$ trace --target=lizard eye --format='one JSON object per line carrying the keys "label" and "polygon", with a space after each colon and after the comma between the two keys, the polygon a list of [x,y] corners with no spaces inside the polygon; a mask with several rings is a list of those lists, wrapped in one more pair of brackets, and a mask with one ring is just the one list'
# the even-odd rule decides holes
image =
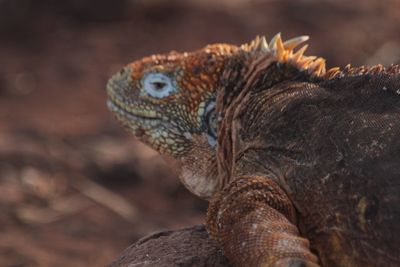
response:
{"label": "lizard eye", "polygon": [[168,96],[172,93],[176,91],[176,89],[172,82],[170,77],[164,74],[160,73],[149,73],[144,77],[142,82],[144,90],[145,90],[147,94],[153,97],[158,98],[162,98]]}

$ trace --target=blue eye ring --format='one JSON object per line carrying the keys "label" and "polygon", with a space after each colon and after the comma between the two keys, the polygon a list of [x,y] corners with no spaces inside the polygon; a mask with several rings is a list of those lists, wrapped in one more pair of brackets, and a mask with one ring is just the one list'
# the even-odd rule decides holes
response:
{"label": "blue eye ring", "polygon": [[145,93],[155,98],[164,98],[170,95],[176,91],[177,90],[175,85],[170,76],[167,75],[163,73],[152,72],[145,75],[142,79],[142,86]]}

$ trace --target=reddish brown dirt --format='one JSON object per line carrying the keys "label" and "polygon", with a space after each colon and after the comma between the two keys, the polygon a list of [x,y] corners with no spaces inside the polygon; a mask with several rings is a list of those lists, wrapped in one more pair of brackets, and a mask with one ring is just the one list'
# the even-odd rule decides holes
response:
{"label": "reddish brown dirt", "polygon": [[0,266],[102,266],[109,262],[131,243],[149,232],[163,228],[177,228],[202,223],[207,204],[189,194],[179,183],[175,176],[153,151],[140,144],[120,128],[106,109],[104,88],[108,77],[129,61],[157,52],[193,50],[214,42],[244,43],[258,34],[271,36],[280,30],[286,38],[308,33],[312,38],[310,52],[327,58],[329,66],[400,62],[400,1],[395,1],[324,1],[229,1],[193,1],[191,5],[176,1],[119,1],[118,6],[112,1],[50,1],[0,0],[0,257]]}

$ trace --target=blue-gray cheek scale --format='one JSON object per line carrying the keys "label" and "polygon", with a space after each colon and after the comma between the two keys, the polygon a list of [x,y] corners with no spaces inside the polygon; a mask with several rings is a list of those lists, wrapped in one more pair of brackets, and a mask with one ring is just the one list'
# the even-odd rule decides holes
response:
{"label": "blue-gray cheek scale", "polygon": [[216,103],[215,104],[215,99],[210,99],[206,104],[204,111],[203,119],[204,127],[206,131],[207,140],[210,146],[214,148],[216,146],[217,142],[217,124],[215,111],[215,107]]}

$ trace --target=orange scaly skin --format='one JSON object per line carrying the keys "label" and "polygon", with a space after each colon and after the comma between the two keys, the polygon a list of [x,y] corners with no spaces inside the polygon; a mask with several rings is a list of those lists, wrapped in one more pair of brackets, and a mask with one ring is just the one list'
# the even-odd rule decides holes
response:
{"label": "orange scaly skin", "polygon": [[400,123],[400,67],[396,65],[385,68],[380,66],[352,68],[348,66],[343,70],[332,68],[325,71],[325,59],[303,56],[307,46],[293,50],[309,38],[303,36],[283,42],[278,33],[268,44],[264,38],[257,38],[249,44],[238,46],[223,44],[210,45],[198,51],[180,54],[175,52],[145,58],[127,65],[122,71],[111,78],[107,86],[109,107],[120,121],[142,141],[172,160],[180,171],[180,180],[195,194],[211,201],[207,216],[207,228],[210,234],[219,244],[232,264],[238,266],[400,266],[400,191]]}

